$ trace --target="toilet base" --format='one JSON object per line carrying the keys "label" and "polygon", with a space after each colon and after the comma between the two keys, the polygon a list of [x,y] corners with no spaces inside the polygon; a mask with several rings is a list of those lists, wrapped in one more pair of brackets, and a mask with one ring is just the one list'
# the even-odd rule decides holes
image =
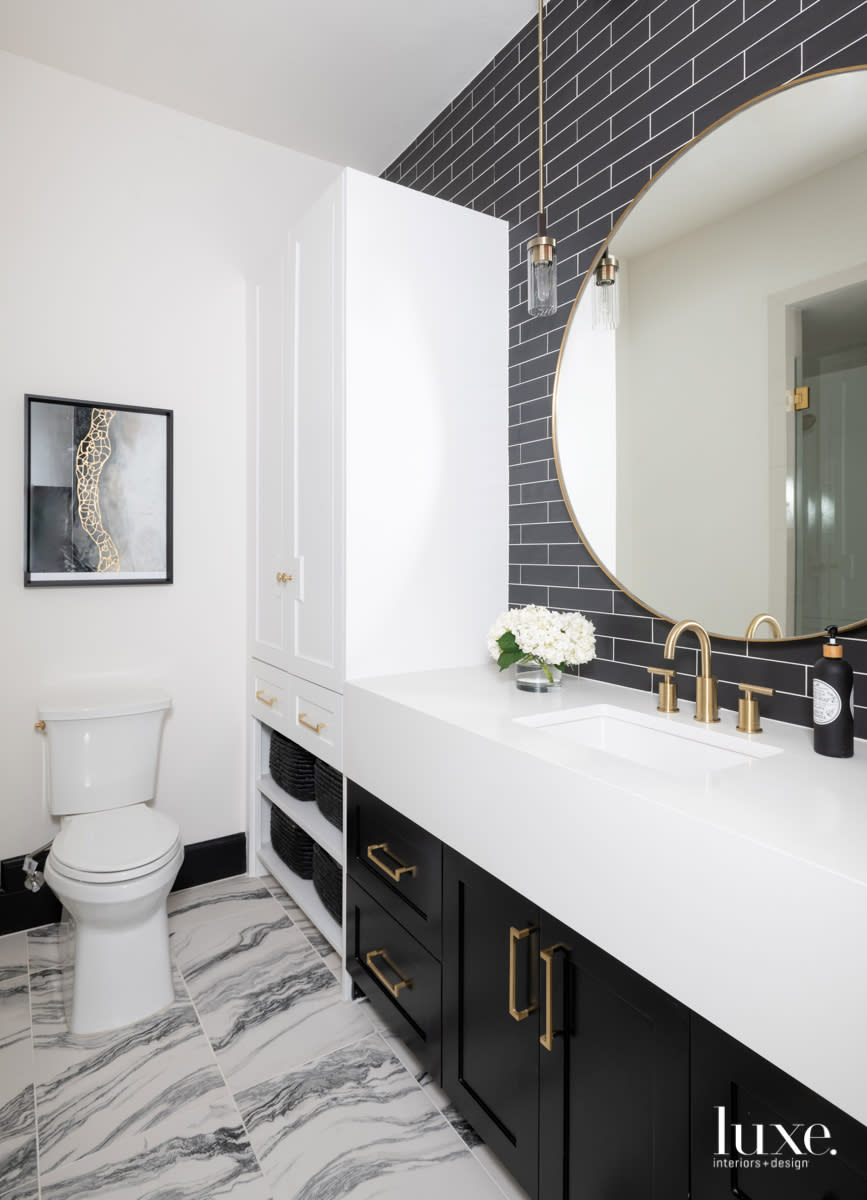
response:
{"label": "toilet base", "polygon": [[54,869],[50,857],[45,868],[46,881],[61,901],[70,919],[71,951],[65,958],[63,987],[67,1019],[72,1034],[94,1034],[113,1030],[147,1018],[175,1001],[169,945],[166,899],[183,860],[183,849],[180,845],[176,855],[157,871],[137,879],[100,885],[67,878]]}

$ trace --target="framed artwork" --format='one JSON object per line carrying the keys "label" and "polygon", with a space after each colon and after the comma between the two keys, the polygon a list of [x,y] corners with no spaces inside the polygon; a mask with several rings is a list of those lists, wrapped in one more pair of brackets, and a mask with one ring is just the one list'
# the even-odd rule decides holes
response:
{"label": "framed artwork", "polygon": [[148,584],[172,582],[172,411],[159,409],[116,405],[110,407],[72,399],[29,395],[25,397],[25,586]]}

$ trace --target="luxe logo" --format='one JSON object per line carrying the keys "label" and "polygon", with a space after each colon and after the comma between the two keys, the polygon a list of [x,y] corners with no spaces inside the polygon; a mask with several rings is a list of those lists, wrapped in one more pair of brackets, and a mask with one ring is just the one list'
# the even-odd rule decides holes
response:
{"label": "luxe logo", "polygon": [[[825,1124],[817,1123],[806,1126],[800,1122],[788,1127],[778,1123],[743,1126],[739,1123],[728,1123],[725,1106],[715,1106],[718,1136],[716,1154],[720,1156],[764,1157],[768,1158],[837,1155],[837,1150],[827,1144],[831,1136],[829,1128]],[[729,1129],[733,1134],[733,1145],[731,1150],[728,1145]]]}

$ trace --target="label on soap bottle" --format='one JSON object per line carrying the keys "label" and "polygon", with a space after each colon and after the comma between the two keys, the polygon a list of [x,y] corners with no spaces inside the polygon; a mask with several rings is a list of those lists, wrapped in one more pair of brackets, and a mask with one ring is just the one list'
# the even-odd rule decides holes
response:
{"label": "label on soap bottle", "polygon": [[814,678],[813,687],[813,720],[815,725],[828,725],[835,721],[842,711],[842,701],[837,691],[832,687],[823,681]]}

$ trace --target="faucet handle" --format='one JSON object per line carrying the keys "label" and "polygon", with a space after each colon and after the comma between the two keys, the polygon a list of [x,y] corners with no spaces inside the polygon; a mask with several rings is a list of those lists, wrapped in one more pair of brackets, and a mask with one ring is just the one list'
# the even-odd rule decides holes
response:
{"label": "faucet handle", "polygon": [[762,733],[762,729],[760,725],[759,702],[754,698],[753,693],[771,696],[775,693],[773,688],[741,683],[737,686],[745,695],[738,700],[738,723],[736,727],[738,731],[754,734]]}
{"label": "faucet handle", "polygon": [[651,676],[658,675],[662,677],[660,682],[658,711],[666,713],[678,713],[676,673],[674,669],[647,667],[647,671]]}

